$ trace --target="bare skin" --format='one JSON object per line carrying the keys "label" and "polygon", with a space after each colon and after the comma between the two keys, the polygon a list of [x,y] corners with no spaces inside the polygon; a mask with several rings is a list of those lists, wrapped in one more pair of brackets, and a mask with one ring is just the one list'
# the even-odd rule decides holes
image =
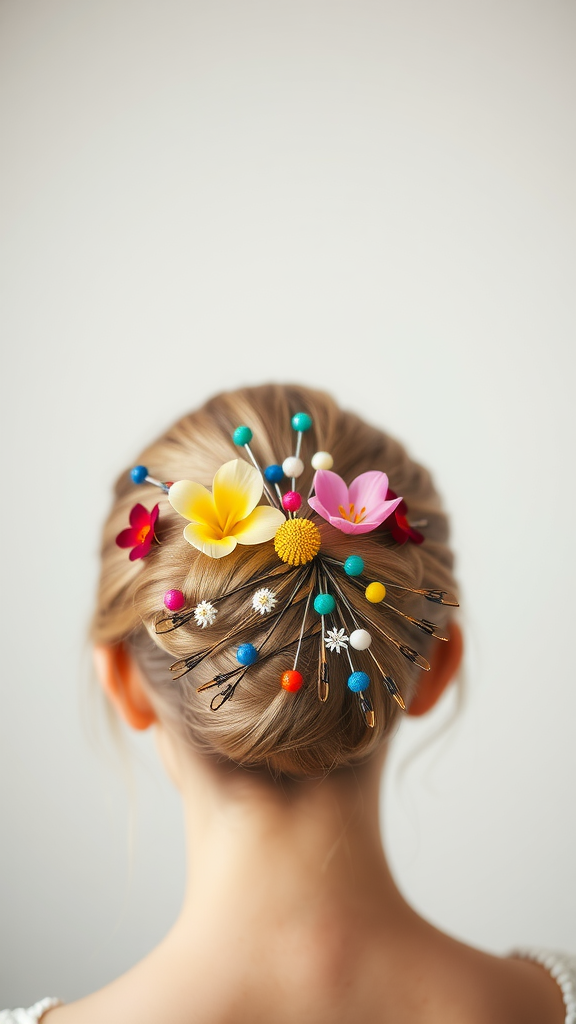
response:
{"label": "bare skin", "polygon": [[[154,722],[161,756],[184,801],[188,852],[188,885],[181,914],[164,941],[133,969],[103,989],[75,1003],[50,1011],[45,1018],[50,1024],[248,1024],[496,1024],[563,1024],[565,1014],[559,988],[547,973],[534,964],[486,955],[443,934],[417,915],[398,890],[388,868],[379,826],[378,801],[383,757],[356,770],[337,773],[322,781],[279,785],[259,775],[202,761],[157,721],[136,668],[118,648],[101,648],[96,660],[102,681],[123,715],[138,729]],[[421,713],[436,700],[447,681],[438,668],[414,713]],[[454,664],[444,668],[450,679]]]}

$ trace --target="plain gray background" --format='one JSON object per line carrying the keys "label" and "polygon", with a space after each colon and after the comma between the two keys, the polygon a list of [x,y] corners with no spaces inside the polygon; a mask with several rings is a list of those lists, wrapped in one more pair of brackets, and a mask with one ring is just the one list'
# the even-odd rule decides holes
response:
{"label": "plain gray background", "polygon": [[428,722],[406,722],[391,758],[383,807],[390,857],[400,885],[419,910],[454,935],[500,953],[522,942],[576,950],[574,769],[574,464],[575,6],[566,0],[355,2],[178,2],[174,0],[5,0],[0,7],[3,177],[3,626],[0,1006],[25,1004],[50,992],[70,1000],[121,973],[158,941],[176,916],[183,887],[183,844],[178,799],[157,766],[151,736],[137,737],[124,768],[91,694],[85,637],[97,567],[98,530],[109,503],[111,482],[155,433],[214,391],[248,382],[295,380],[327,387],[341,402],[402,437],[414,455],[432,467],[453,516],[468,647],[468,701],[456,724],[400,771],[401,763],[453,710],[450,696]]}

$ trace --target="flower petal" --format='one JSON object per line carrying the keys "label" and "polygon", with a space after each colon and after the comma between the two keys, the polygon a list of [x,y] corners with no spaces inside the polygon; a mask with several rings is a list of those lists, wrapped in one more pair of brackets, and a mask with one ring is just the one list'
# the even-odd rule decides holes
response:
{"label": "flower petal", "polygon": [[382,501],[380,505],[376,505],[367,511],[367,518],[372,524],[370,528],[374,529],[386,520],[396,509],[402,498],[397,498],[391,501]]}
{"label": "flower petal", "polygon": [[[366,518],[373,519],[372,510],[380,506],[386,501],[388,489],[388,478],[385,473],[378,471],[368,471],[355,478],[351,483],[349,489],[349,501],[354,504],[358,512],[363,506],[366,510]],[[402,498],[395,499],[399,505]]]}
{"label": "flower petal", "polygon": [[[397,512],[402,515],[407,516],[408,512],[408,508],[406,503],[403,498],[401,502],[398,507]],[[386,496],[386,500],[394,499],[399,496],[389,487]]]}
{"label": "flower petal", "polygon": [[117,536],[115,542],[119,547],[124,548],[132,547],[136,542],[136,535],[137,531],[130,527],[120,532]]}
{"label": "flower petal", "polygon": [[223,464],[215,475],[213,483],[213,497],[219,524],[224,534],[229,534],[236,523],[246,518],[258,504],[263,492],[263,480],[257,469],[243,460],[235,459]]}
{"label": "flower petal", "polygon": [[284,514],[278,509],[267,506],[258,506],[253,512],[234,527],[231,535],[241,544],[250,545],[262,543],[271,540],[280,526],[286,521]]}
{"label": "flower petal", "polygon": [[311,508],[319,515],[326,520],[330,520],[330,512],[326,509],[317,496],[313,496],[308,499],[308,503]]}
{"label": "flower petal", "polygon": [[308,502],[321,516],[327,518],[320,509],[319,505],[331,515],[336,515],[340,505],[347,509],[351,500],[348,496],[348,489],[343,479],[337,474],[330,470],[319,470],[315,473],[314,480],[315,497],[316,503],[312,506],[312,499]]}
{"label": "flower petal", "polygon": [[173,508],[183,517],[193,522],[205,524],[218,529],[218,521],[213,498],[207,488],[200,484],[187,480],[181,480],[172,484],[168,493],[169,500]]}
{"label": "flower petal", "polygon": [[145,557],[150,552],[153,536],[152,530],[143,542],[135,546],[130,553],[129,558],[132,561]]}
{"label": "flower petal", "polygon": [[233,551],[237,544],[236,538],[231,536],[223,537],[217,537],[208,525],[192,523],[184,528],[184,537],[190,544],[206,555],[213,558],[220,558],[229,554]]}
{"label": "flower petal", "polygon": [[330,524],[346,534],[361,534],[369,532],[377,528],[378,523],[364,521],[360,523],[353,523],[348,520],[335,516],[330,516],[329,519]]}
{"label": "flower petal", "polygon": [[150,514],[146,508],[141,504],[137,502],[132,508],[129,515],[130,526],[137,530],[138,530],[143,526],[149,523],[150,518]]}

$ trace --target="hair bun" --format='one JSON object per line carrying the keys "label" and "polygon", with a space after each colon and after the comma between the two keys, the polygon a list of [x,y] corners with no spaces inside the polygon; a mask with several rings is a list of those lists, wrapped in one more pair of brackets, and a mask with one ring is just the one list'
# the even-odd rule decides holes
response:
{"label": "hair bun", "polygon": [[[303,388],[271,385],[218,395],[199,410],[182,418],[140,456],[140,493],[157,499],[160,480],[143,472],[148,465],[164,479],[198,481],[194,485],[172,487],[153,524],[158,542],[144,560],[130,562],[114,543],[128,520],[134,494],[123,475],[117,486],[115,503],[105,528],[101,580],[91,636],[98,643],[130,642],[160,716],[183,733],[197,751],[245,765],[300,776],[313,776],[366,759],[381,745],[401,708],[410,701],[432,637],[441,634],[455,600],[441,597],[455,590],[445,517],[428,472],[411,460],[398,442],[336,406],[327,395]],[[292,450],[294,430],[306,435],[307,463],[300,450],[283,460],[283,473],[295,474],[275,517],[271,505],[255,505],[265,541],[248,546],[211,538],[195,529],[182,534],[187,501],[201,494],[219,468],[251,485],[250,462],[235,464],[233,442],[249,446],[249,456],[265,469],[266,486],[277,494],[279,454]],[[371,490],[387,474],[395,499],[385,494],[387,516],[380,528],[369,521]],[[366,497],[362,505],[338,506],[338,479],[360,478]],[[129,540],[149,545],[148,521],[142,512]],[[189,544],[227,546],[226,557],[207,557]],[[324,484],[309,501],[305,517],[298,511],[310,492],[315,469]],[[426,596],[435,606],[434,623],[424,609]],[[327,465],[332,458],[340,477]]]}

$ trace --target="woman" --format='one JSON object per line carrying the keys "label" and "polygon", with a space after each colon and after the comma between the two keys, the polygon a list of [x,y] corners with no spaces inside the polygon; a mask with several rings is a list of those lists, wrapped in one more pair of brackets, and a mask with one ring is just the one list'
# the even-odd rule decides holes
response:
{"label": "woman", "polygon": [[140,1024],[342,1022],[449,1024],[556,1024],[576,1020],[574,962],[567,957],[491,956],[456,941],[420,918],[398,891],[387,865],[378,821],[379,789],[388,740],[401,715],[428,712],[457,673],[462,652],[447,522],[428,472],[410,460],[398,442],[340,409],[325,395],[299,387],[266,386],[218,396],[174,426],[142,454],[139,467],[121,476],[104,534],[101,577],[93,628],[96,667],[102,686],[120,715],[135,729],[154,727],[161,759],[183,799],[188,847],[188,884],[181,914],[165,940],[132,970],[103,989],[69,1006],[50,999],[7,1020],[47,1020],[52,1024]]}

